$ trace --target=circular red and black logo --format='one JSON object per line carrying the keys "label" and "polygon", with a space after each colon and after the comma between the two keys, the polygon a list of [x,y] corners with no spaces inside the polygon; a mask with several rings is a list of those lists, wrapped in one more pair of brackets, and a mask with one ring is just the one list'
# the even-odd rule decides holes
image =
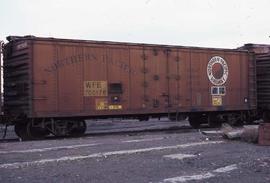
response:
{"label": "circular red and black logo", "polygon": [[228,66],[226,62],[222,57],[218,56],[213,56],[208,63],[207,68],[207,74],[210,81],[213,85],[223,85],[226,81],[228,77]]}

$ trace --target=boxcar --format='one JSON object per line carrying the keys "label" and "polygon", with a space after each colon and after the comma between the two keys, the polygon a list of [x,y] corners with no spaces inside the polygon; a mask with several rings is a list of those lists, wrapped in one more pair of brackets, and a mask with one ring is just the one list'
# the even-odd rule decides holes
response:
{"label": "boxcar", "polygon": [[237,121],[248,118],[251,111],[256,110],[256,86],[255,63],[252,54],[245,50],[190,47],[161,45],[140,44],[63,39],[45,38],[30,36],[19,37],[10,36],[3,49],[4,53],[4,112],[15,125],[15,131],[22,138],[42,137],[50,133],[55,135],[82,134],[85,130],[85,123],[83,119],[115,117],[146,119],[150,116],[158,117],[167,115],[172,119],[178,119],[188,117],[191,125],[196,128],[202,123],[218,124],[223,121]]}
{"label": "boxcar", "polygon": [[256,62],[256,73],[257,79],[256,77],[257,89],[257,93],[258,109],[259,113],[263,114],[265,120],[270,121],[270,70],[270,45],[260,44],[247,44],[240,48],[240,49],[244,50],[248,50],[253,53],[254,53],[254,59]]}

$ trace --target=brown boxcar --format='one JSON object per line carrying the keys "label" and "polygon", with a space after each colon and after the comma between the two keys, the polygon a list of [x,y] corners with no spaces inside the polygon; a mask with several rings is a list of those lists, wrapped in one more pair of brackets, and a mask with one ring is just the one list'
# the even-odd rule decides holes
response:
{"label": "brown boxcar", "polygon": [[239,49],[248,50],[254,53],[254,59],[256,62],[257,88],[257,95],[258,105],[259,111],[264,111],[265,115],[264,116],[268,118],[268,121],[270,121],[270,70],[270,45],[260,44],[247,44],[242,47]]}
{"label": "brown boxcar", "polygon": [[[198,118],[205,116],[209,119],[226,118],[218,114],[227,114],[226,119],[234,117],[243,118],[243,113],[256,109],[256,87],[255,64],[252,55],[245,51],[230,49],[220,49],[158,45],[109,42],[60,39],[26,36],[24,37],[8,37],[9,42],[5,45],[4,62],[4,76],[5,80],[4,109],[6,114],[12,115],[17,119],[22,116],[33,121],[44,121],[50,121],[55,125],[57,120],[61,123],[65,120],[71,119],[75,120],[96,117],[134,117],[146,120],[148,116],[156,116],[169,115],[170,117],[189,116],[192,126],[198,127]],[[23,128],[22,125],[18,125],[17,129]],[[51,129],[52,133],[58,134]]]}

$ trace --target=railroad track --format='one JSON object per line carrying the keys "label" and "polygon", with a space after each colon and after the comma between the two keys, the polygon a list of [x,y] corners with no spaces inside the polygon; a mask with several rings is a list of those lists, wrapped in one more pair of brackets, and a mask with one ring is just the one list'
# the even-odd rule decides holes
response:
{"label": "railroad track", "polygon": [[[50,136],[46,137],[43,139],[36,139],[39,140],[53,140],[57,139],[76,138],[80,138],[94,136],[101,136],[120,135],[135,135],[145,133],[156,133],[160,132],[171,133],[185,133],[194,132],[198,131],[198,129],[194,129],[191,127],[187,125],[182,125],[184,126],[173,126],[161,128],[151,129],[143,129],[145,128],[137,129],[131,129],[133,128],[127,129],[121,129],[113,130],[113,131],[109,129],[101,131],[97,131],[93,130],[93,131],[88,130],[84,135],[78,136],[60,136],[58,137],[54,136]],[[11,136],[10,137],[10,133],[14,133],[15,132],[10,130],[12,129],[8,129],[7,133],[8,137],[3,139],[3,138],[0,139],[0,143],[3,142],[15,142],[22,141],[15,134]],[[3,128],[0,127],[0,134],[2,137],[4,133]],[[200,129],[214,129],[207,126],[204,126]]]}

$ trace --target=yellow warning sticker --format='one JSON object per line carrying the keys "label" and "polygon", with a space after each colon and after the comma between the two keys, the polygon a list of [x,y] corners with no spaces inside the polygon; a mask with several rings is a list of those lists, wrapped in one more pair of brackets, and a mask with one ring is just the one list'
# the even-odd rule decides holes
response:
{"label": "yellow warning sticker", "polygon": [[221,106],[222,104],[222,97],[220,96],[212,96],[212,105],[215,106]]}
{"label": "yellow warning sticker", "polygon": [[96,109],[97,110],[104,110],[108,109],[108,103],[107,99],[101,98],[97,98],[99,99],[95,99]]}
{"label": "yellow warning sticker", "polygon": [[109,110],[121,110],[122,109],[122,105],[109,105]]}
{"label": "yellow warning sticker", "polygon": [[84,96],[108,96],[107,81],[84,81]]}

